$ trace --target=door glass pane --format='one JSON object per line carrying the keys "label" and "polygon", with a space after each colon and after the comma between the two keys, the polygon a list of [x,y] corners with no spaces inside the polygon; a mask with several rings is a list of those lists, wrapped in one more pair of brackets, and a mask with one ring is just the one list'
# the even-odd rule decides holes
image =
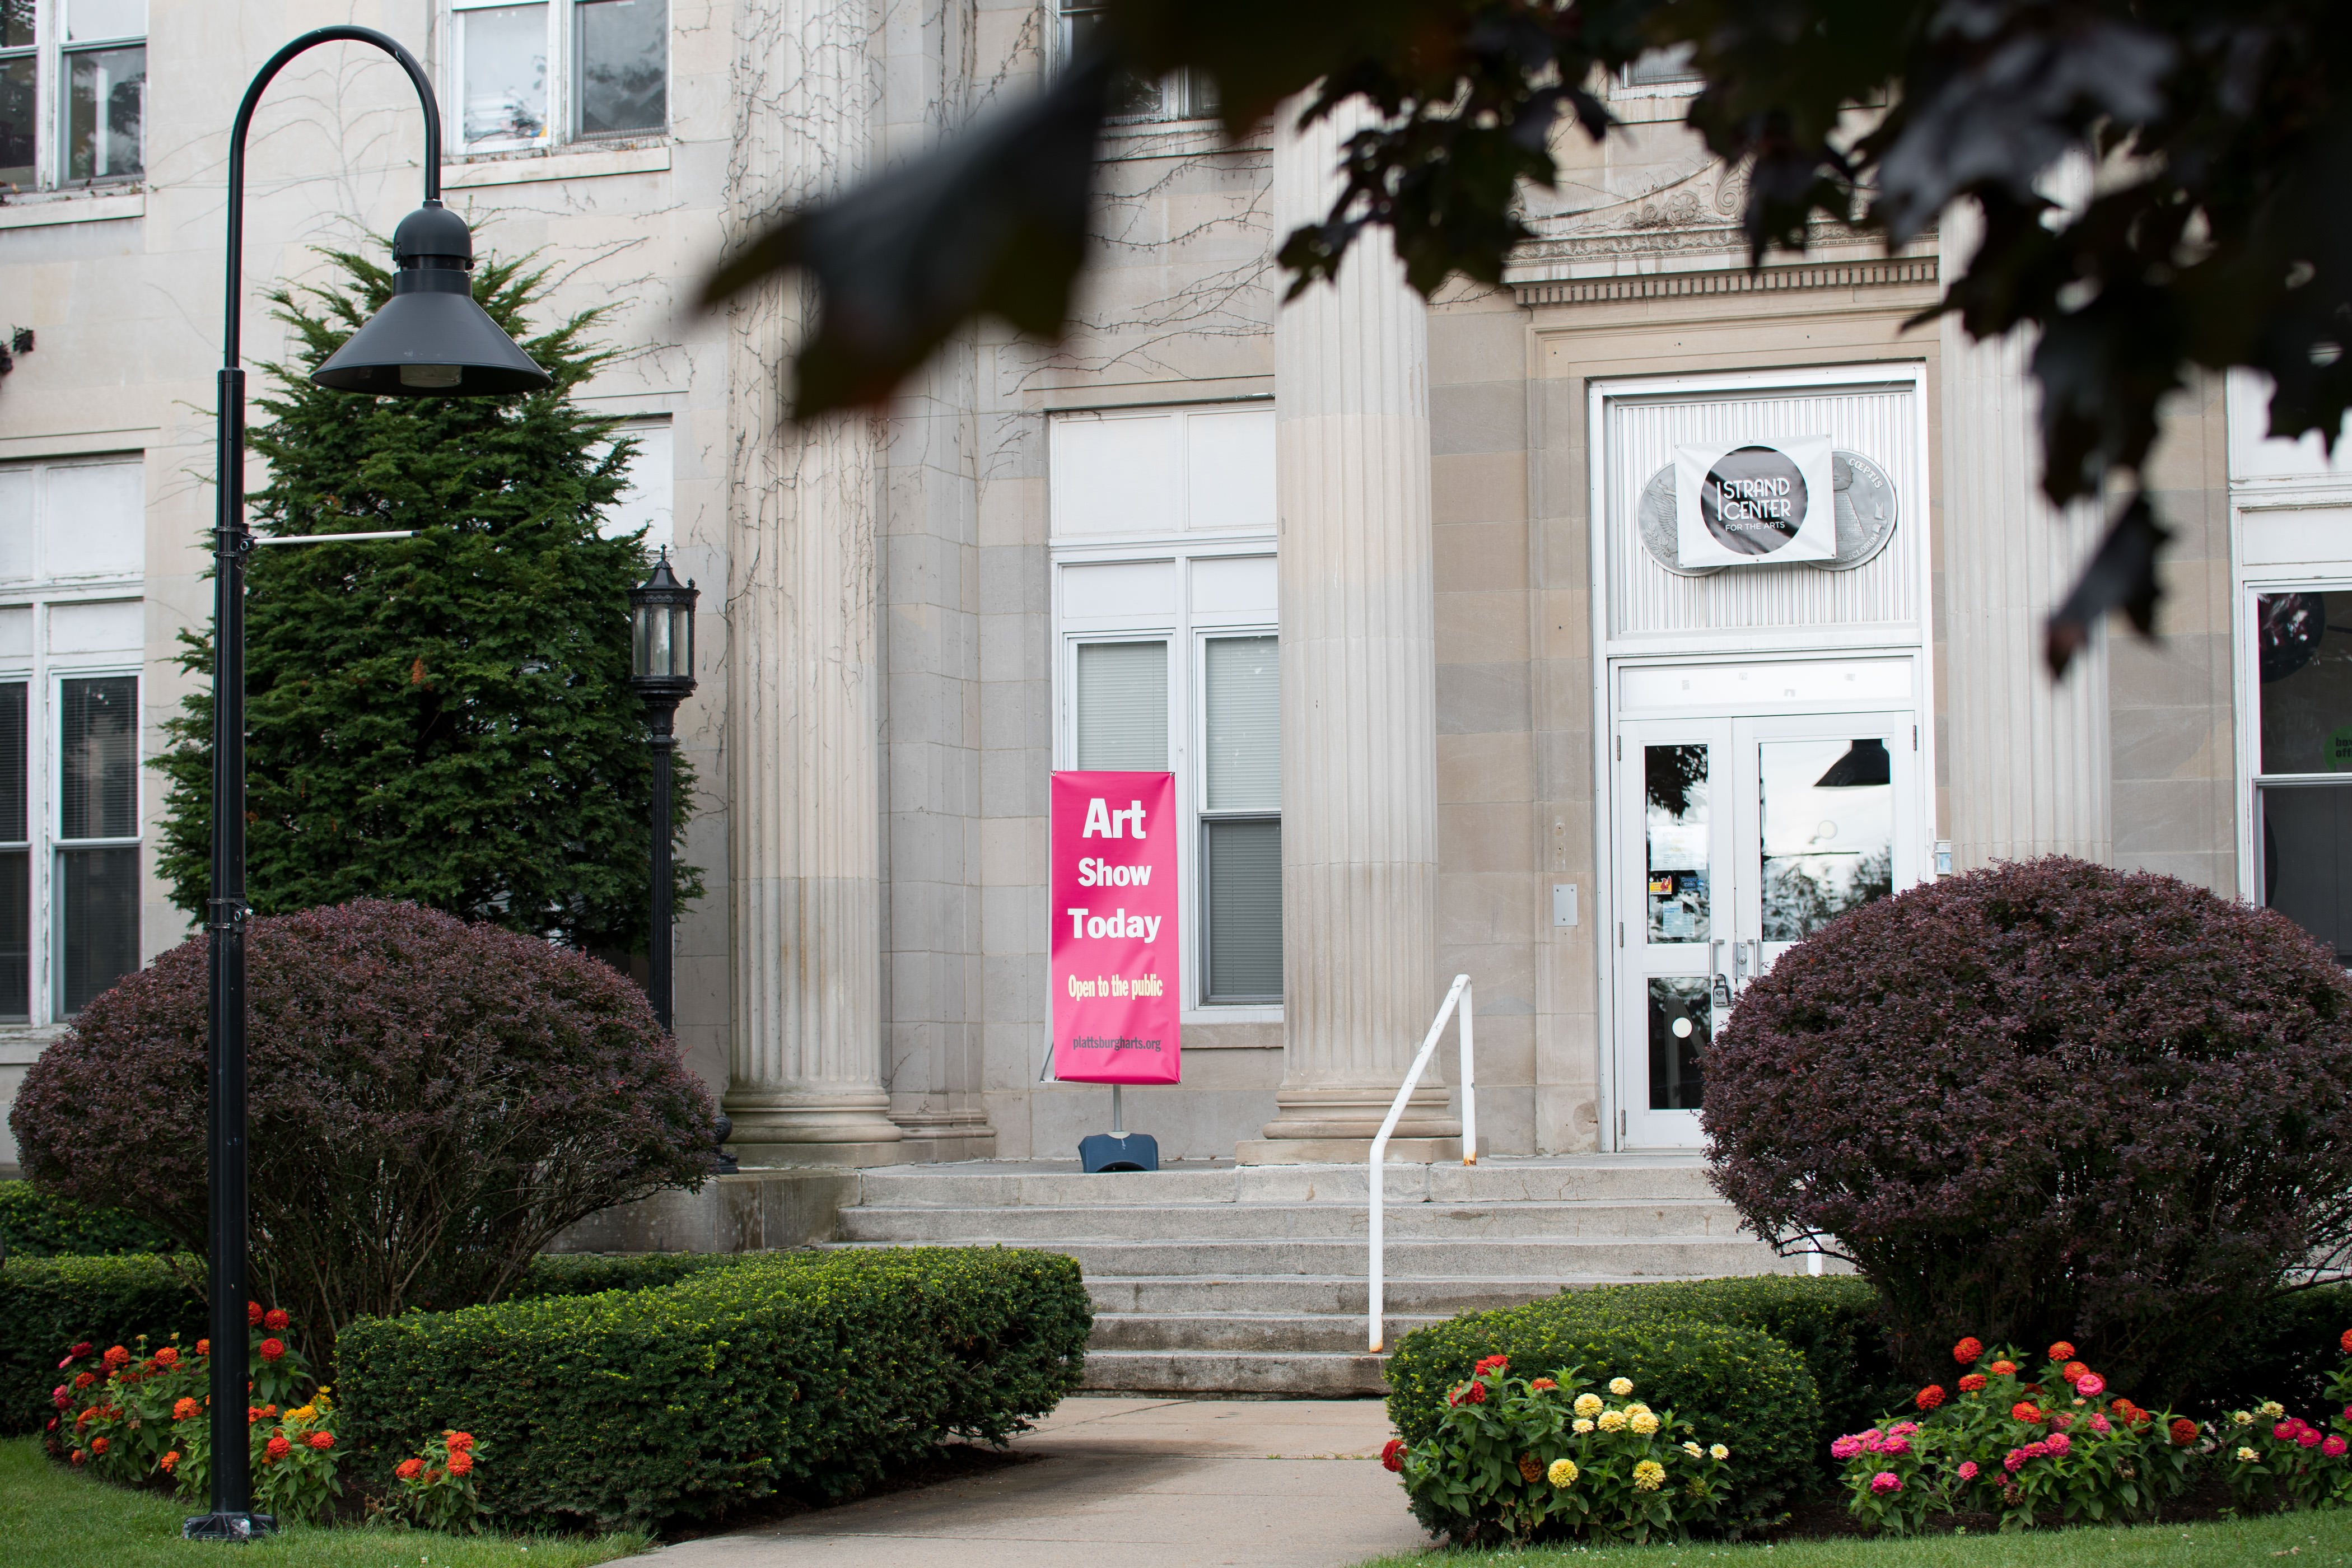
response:
{"label": "door glass pane", "polygon": [[1279,807],[1280,728],[1277,638],[1270,637],[1211,638],[1204,647],[1208,810],[1274,810]]}
{"label": "door glass pane", "polygon": [[667,0],[583,0],[575,13],[579,51],[580,133],[592,136],[661,130],[666,123]]}
{"label": "door glass pane", "polygon": [[548,22],[545,4],[461,10],[456,17],[462,31],[463,83],[461,87],[463,137],[468,142],[488,140],[536,140],[544,133],[546,118]]}
{"label": "door glass pane", "polygon": [[1891,758],[1882,738],[1767,742],[1759,744],[1761,831],[1760,858],[1761,937],[1767,943],[1801,941],[1847,910],[1891,893],[1894,801]]}
{"label": "door glass pane", "polygon": [[0,185],[31,186],[35,176],[35,57],[29,53],[0,58]]}
{"label": "door glass pane", "polygon": [[27,782],[28,762],[26,725],[28,686],[25,681],[0,683],[0,844],[26,842],[28,838]]}
{"label": "door glass pane", "polygon": [[1647,1008],[1650,1064],[1650,1109],[1696,1110],[1702,1106],[1702,1056],[1711,1040],[1711,1006],[1707,976],[1651,978],[1647,982]]}
{"label": "door glass pane", "polygon": [[1703,744],[1651,745],[1644,748],[1647,939],[1656,943],[1709,941],[1709,837],[1708,816],[1709,748]]}
{"label": "door glass pane", "polygon": [[[29,941],[30,917],[29,848],[0,849],[0,1022],[25,1022],[29,1020],[30,960]],[[20,681],[0,684],[0,842],[24,843],[28,832],[26,781],[28,760],[26,727],[28,684]]]}
{"label": "door glass pane", "polygon": [[144,95],[144,47],[80,50],[66,56],[68,86],[65,106],[66,178],[71,182],[136,177],[144,172],[142,132]]}
{"label": "door glass pane", "polygon": [[136,678],[124,676],[60,681],[58,789],[60,837],[70,840],[131,837],[138,834],[135,740]]}
{"label": "door glass pane", "polygon": [[62,1013],[74,1014],[138,965],[138,850],[134,847],[68,850],[58,853],[59,944],[63,959],[59,1001]]}
{"label": "door glass pane", "polygon": [[2352,773],[2352,592],[2265,595],[2257,598],[2257,659],[2259,686],[2261,773]]}
{"label": "door glass pane", "polygon": [[2263,903],[2295,921],[2336,954],[2340,963],[2352,963],[2352,784],[2263,788],[2259,793]]}
{"label": "door glass pane", "polygon": [[1076,766],[1083,770],[1159,772],[1168,769],[1167,652],[1164,641],[1083,644],[1077,650]]}
{"label": "door glass pane", "polygon": [[1203,825],[1208,923],[1205,996],[1210,1003],[1278,1002],[1282,995],[1282,891],[1280,824],[1277,818],[1209,821]]}

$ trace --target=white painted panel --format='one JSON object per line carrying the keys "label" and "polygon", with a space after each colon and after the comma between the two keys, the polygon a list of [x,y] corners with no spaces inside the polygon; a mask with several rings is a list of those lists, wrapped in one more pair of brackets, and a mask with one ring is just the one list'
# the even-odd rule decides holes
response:
{"label": "white painted panel", "polygon": [[[1603,423],[1610,637],[1631,639],[1695,631],[1756,631],[1762,647],[1782,628],[1916,626],[1922,619],[1920,555],[1926,542],[1926,461],[1918,447],[1916,387],[1908,379],[1899,382],[1737,389],[1725,392],[1613,395],[1608,400]],[[1672,461],[1675,447],[1792,435],[1827,434],[1834,448],[1855,451],[1881,467],[1895,489],[1898,521],[1893,539],[1873,560],[1851,571],[1828,571],[1803,564],[1746,566],[1699,578],[1667,572],[1643,549],[1637,531],[1637,503],[1652,475]]]}
{"label": "white painted panel", "polygon": [[1883,658],[1621,667],[1621,711],[1628,715],[1679,710],[1758,713],[1866,704],[1875,707],[1909,706],[1915,698],[1911,660],[1904,658]]}
{"label": "white painted panel", "polygon": [[57,579],[100,576],[133,578],[142,574],[145,525],[143,462],[58,465],[42,475],[40,568],[43,577]]}
{"label": "white painted panel", "polygon": [[1270,406],[1191,412],[1186,418],[1188,526],[1194,530],[1251,530],[1272,532],[1276,523],[1275,415]]}
{"label": "white painted panel", "polygon": [[2266,374],[2241,368],[2229,374],[2227,395],[2231,478],[2236,479],[2340,479],[2352,476],[2352,448],[2340,433],[2334,455],[2331,458],[2315,430],[2292,441],[2269,437],[2269,410],[2273,384]]}
{"label": "white painted panel", "polygon": [[1270,618],[1277,612],[1276,559],[1269,555],[1196,559],[1192,563],[1192,606],[1195,614],[1261,614]]}
{"label": "white painted panel", "polygon": [[0,658],[19,659],[28,658],[33,650],[33,610],[28,606],[0,608]]}
{"label": "white painted panel", "polygon": [[35,470],[28,468],[0,468],[0,581],[26,581],[35,577],[37,569],[35,497],[37,481]]}
{"label": "white painted panel", "polygon": [[606,538],[626,537],[644,530],[644,547],[650,552],[673,545],[674,458],[671,426],[667,420],[630,423],[623,426],[619,435],[635,440],[638,446],[627,469],[627,487],[599,525],[599,533]]}
{"label": "white painted panel", "polygon": [[138,600],[51,605],[48,614],[48,646],[52,654],[140,653],[143,647],[143,604]]}
{"label": "white painted panel", "polygon": [[1181,525],[1182,467],[1179,448],[1181,426],[1174,414],[1163,411],[1142,415],[1072,414],[1057,416],[1052,421],[1049,452],[1050,531],[1057,538],[1120,533],[1172,531]]}
{"label": "white painted panel", "polygon": [[1160,620],[1172,620],[1176,607],[1176,570],[1174,562],[1161,561],[1066,566],[1061,569],[1062,615],[1068,621],[1090,621],[1118,617],[1138,617]]}
{"label": "white painted panel", "polygon": [[2313,507],[2249,508],[2241,512],[2239,546],[2242,563],[2248,569],[2297,566],[2338,570],[2352,561],[2352,507],[2316,506]]}

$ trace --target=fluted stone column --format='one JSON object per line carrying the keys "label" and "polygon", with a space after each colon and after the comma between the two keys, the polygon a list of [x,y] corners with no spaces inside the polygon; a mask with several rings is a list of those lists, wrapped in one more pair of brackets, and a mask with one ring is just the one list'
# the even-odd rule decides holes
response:
{"label": "fluted stone column", "polygon": [[[1433,584],[1426,320],[1383,229],[1360,238],[1335,286],[1317,286],[1280,311],[1276,330],[1281,635],[1285,994],[1284,1072],[1275,1121],[1237,1152],[1243,1161],[1362,1160],[1440,999],[1435,942],[1436,854]],[[1276,235],[1325,213],[1341,142],[1359,121],[1351,115],[1297,132],[1295,103],[1277,112],[1273,181]],[[1391,1146],[1395,1158],[1433,1157],[1460,1134],[1441,1086],[1418,1093]]]}
{"label": "fluted stone column", "polygon": [[[2037,391],[2026,373],[2032,342],[2021,334],[1979,345],[1949,314],[1942,318],[1941,389],[1950,834],[1956,870],[2058,852],[2105,864],[2113,855],[2106,637],[2103,631],[2054,683],[2043,660],[2044,626],[2096,545],[2101,527],[2095,507],[2058,513],[2041,494],[2042,453],[2036,424]],[[1942,230],[1942,276],[1957,278],[1979,240],[1981,220],[1972,205],[1948,211]]]}
{"label": "fluted stone column", "polygon": [[[737,1003],[727,1112],[734,1119],[733,1145],[746,1164],[875,1163],[894,1160],[900,1131],[887,1118],[882,1068],[879,915],[881,900],[877,535],[882,452],[877,423],[858,416],[793,426],[779,420],[787,353],[811,304],[803,286],[774,285],[736,308],[730,340],[730,764]],[[881,76],[873,0],[745,0],[739,9],[730,228],[739,237],[786,205],[841,188],[866,172],[879,152]]]}

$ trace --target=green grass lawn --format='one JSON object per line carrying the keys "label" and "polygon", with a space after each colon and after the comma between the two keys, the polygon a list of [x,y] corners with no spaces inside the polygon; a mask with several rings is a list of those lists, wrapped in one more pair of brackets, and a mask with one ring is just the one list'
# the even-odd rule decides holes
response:
{"label": "green grass lawn", "polygon": [[1517,1554],[1432,1552],[1381,1558],[1362,1568],[1427,1568],[1433,1563],[1488,1559],[1510,1568],[1561,1568],[1600,1561],[1625,1563],[1629,1568],[2252,1568],[2258,1564],[2352,1564],[2352,1512],[2292,1514],[2246,1521],[2126,1529],[2093,1528],[2027,1534],[1921,1537],[1906,1540],[1793,1542],[1772,1546],[1708,1544],[1589,1549],[1538,1549]]}
{"label": "green grass lawn", "polygon": [[56,1467],[42,1455],[36,1438],[0,1440],[0,1568],[161,1568],[194,1563],[220,1564],[230,1552],[239,1568],[585,1568],[645,1549],[650,1542],[632,1534],[593,1539],[466,1537],[403,1529],[295,1527],[272,1539],[235,1547],[180,1540],[186,1506],[162,1494],[128,1491]]}

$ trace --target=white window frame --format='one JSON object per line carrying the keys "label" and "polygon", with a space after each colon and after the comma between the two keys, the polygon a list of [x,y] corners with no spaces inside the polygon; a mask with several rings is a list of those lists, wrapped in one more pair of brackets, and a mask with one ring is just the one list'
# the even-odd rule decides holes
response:
{"label": "white window frame", "polygon": [[[61,847],[62,801],[56,776],[62,683],[68,679],[129,676],[136,681],[133,770],[136,833],[132,837],[72,841],[73,848],[133,847],[141,854],[140,955],[144,960],[145,880],[151,867],[144,852],[151,796],[145,773],[148,760],[144,649],[60,654],[51,651],[50,619],[58,608],[84,605],[143,603],[143,574],[118,573],[71,577],[42,577],[0,584],[0,611],[30,611],[29,649],[26,653],[0,655],[0,682],[23,682],[27,686],[26,745],[30,971],[27,1021],[0,1023],[0,1031],[39,1028],[64,1021],[58,857]],[[135,462],[138,454],[113,454],[5,465],[12,469],[45,470]]]}
{"label": "white window frame", "polygon": [[[445,162],[458,162],[469,157],[545,150],[557,145],[622,146],[670,137],[676,100],[675,0],[666,16],[664,110],[662,125],[639,131],[583,135],[578,129],[578,0],[445,0],[439,7],[445,128]],[[548,97],[544,132],[537,138],[492,138],[468,143],[465,134],[463,29],[458,21],[460,13],[542,3],[548,12]]]}
{"label": "white window frame", "polygon": [[[1159,80],[1161,111],[1145,115],[1109,115],[1105,127],[1112,133],[1213,122],[1218,118],[1214,103],[1201,101],[1209,90],[1203,79],[1194,72],[1179,71]],[[1102,0],[1054,0],[1053,12],[1055,66],[1066,65],[1075,54],[1075,13],[1101,11]]]}
{"label": "white window frame", "polygon": [[141,173],[68,181],[65,164],[68,153],[62,129],[69,84],[67,64],[68,55],[134,45],[149,47],[149,27],[137,34],[79,41],[69,49],[66,43],[66,0],[33,0],[35,20],[33,45],[0,51],[0,58],[21,58],[28,55],[35,60],[34,190],[80,189],[115,191],[144,184],[149,138],[149,94],[142,83],[141,118]]}

